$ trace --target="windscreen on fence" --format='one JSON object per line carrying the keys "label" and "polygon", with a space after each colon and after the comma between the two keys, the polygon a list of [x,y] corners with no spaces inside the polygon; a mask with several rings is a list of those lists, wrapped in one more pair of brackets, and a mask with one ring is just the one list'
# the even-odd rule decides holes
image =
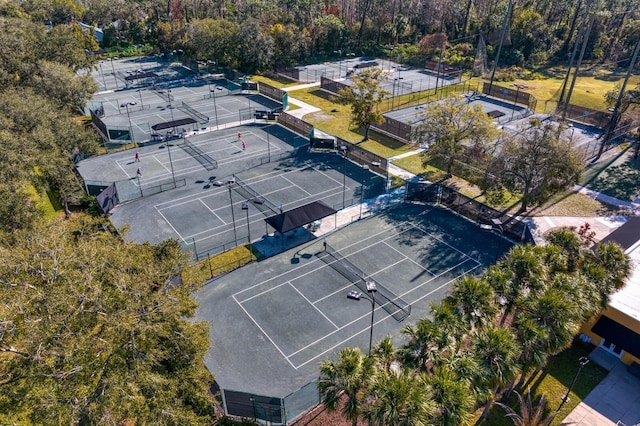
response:
{"label": "windscreen on fence", "polygon": [[313,381],[284,397],[284,403],[286,423],[288,424],[318,405],[320,402],[320,396],[317,381]]}
{"label": "windscreen on fence", "polygon": [[335,270],[348,279],[362,291],[367,293],[367,282],[373,282],[376,286],[376,290],[374,298],[379,305],[399,322],[407,318],[411,313],[411,305],[370,277],[349,261],[331,246],[325,243],[325,251],[318,253],[317,256]]}
{"label": "windscreen on fence", "polygon": [[234,391],[223,389],[222,394],[227,415],[237,416],[244,418],[264,420],[273,424],[283,424],[282,407],[282,399],[273,397],[269,397],[242,392]]}

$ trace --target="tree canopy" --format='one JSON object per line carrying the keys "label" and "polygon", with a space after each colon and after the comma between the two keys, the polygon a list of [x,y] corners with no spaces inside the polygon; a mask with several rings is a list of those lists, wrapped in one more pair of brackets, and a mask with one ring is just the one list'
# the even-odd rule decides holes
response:
{"label": "tree canopy", "polygon": [[208,347],[208,328],[205,324],[189,322],[183,318],[192,316],[196,305],[189,297],[192,286],[175,282],[176,274],[187,261],[176,241],[168,241],[156,246],[132,244],[124,241],[117,235],[104,231],[105,224],[85,216],[75,218],[38,226],[35,230],[15,233],[9,243],[0,246],[0,255],[3,261],[0,267],[0,356],[3,361],[0,365],[0,417],[3,423],[64,424],[105,422],[114,423],[130,422],[148,424],[210,424],[212,416],[212,401],[208,391],[212,379],[202,360]]}
{"label": "tree canopy", "polygon": [[346,103],[351,105],[352,114],[351,123],[359,127],[364,127],[364,140],[368,139],[370,126],[373,124],[379,124],[383,122],[384,118],[379,108],[380,103],[391,93],[381,86],[387,77],[384,71],[378,67],[366,68],[362,73],[354,73],[351,77],[353,84],[340,90],[339,93],[343,98]]}

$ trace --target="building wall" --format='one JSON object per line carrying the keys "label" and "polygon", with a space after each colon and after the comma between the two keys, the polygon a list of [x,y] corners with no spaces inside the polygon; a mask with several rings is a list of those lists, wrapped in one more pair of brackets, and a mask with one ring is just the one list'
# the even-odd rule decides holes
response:
{"label": "building wall", "polygon": [[[640,321],[637,320],[621,312],[614,308],[608,307],[606,310],[592,321],[583,325],[581,329],[581,333],[589,337],[594,345],[599,346],[603,338],[591,331],[591,329],[598,319],[603,315],[632,330],[640,334]],[[628,365],[634,362],[640,363],[640,359],[633,356],[625,351],[623,351],[621,359],[622,362]]]}

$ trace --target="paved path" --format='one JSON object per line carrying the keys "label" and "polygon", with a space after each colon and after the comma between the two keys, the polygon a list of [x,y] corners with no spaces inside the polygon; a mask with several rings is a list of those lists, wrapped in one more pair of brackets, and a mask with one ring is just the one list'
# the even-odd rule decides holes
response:
{"label": "paved path", "polygon": [[640,426],[640,380],[627,372],[625,364],[619,363],[611,371],[564,420],[560,425],[587,426]]}
{"label": "paved path", "polygon": [[[289,111],[287,113],[298,118],[302,119],[304,115],[311,113],[320,111],[320,109],[295,98],[289,97],[289,102],[296,105],[300,107],[300,108]],[[282,89],[287,92],[297,90],[313,87],[319,87],[321,82],[315,82],[313,83],[303,84],[294,86],[286,87]]]}

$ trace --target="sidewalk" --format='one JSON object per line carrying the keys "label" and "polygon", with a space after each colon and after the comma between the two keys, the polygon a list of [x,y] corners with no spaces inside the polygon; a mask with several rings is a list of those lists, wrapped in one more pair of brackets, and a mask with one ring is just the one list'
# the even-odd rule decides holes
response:
{"label": "sidewalk", "polygon": [[[300,108],[287,111],[287,113],[295,117],[302,119],[304,115],[320,111],[320,109],[293,97],[289,97],[289,102],[296,105],[300,107]],[[320,82],[316,82],[312,83],[304,84],[288,87],[281,89],[287,92],[292,91],[299,90],[312,87],[320,87]]]}

